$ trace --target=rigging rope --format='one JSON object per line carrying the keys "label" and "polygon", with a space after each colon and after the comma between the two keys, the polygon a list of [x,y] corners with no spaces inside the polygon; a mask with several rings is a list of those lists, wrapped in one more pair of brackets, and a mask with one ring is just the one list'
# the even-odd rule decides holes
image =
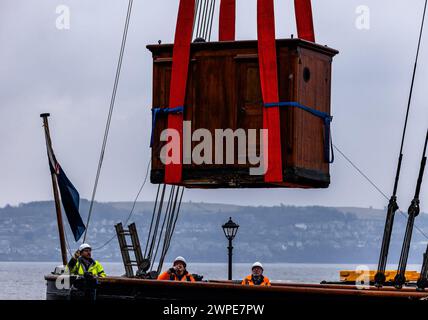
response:
{"label": "rigging rope", "polygon": [[[388,200],[388,196],[367,176],[348,156],[344,154],[344,152],[339,149],[336,145],[332,145],[352,167],[362,176],[387,200]],[[415,224],[415,228],[420,232],[420,234],[428,240],[428,235],[420,228]],[[400,210],[399,211],[406,220],[406,214]]]}
{"label": "rigging rope", "polygon": [[[124,223],[126,225],[129,221],[131,219],[132,215],[134,212],[135,207],[139,197],[147,181],[151,161],[150,160],[147,166],[145,176],[137,194],[135,198],[132,206],[127,218]],[[116,235],[113,235],[112,237],[103,244],[93,249],[94,251],[99,250],[103,248],[116,238]]]}
{"label": "rigging rope", "polygon": [[404,125],[402,135],[400,150],[400,154],[397,168],[396,179],[394,185],[393,191],[393,195],[396,195],[401,167],[403,154],[403,150],[406,132],[407,132],[408,119],[410,111],[413,93],[415,79],[419,57],[420,50],[422,37],[424,28],[428,0],[425,0],[425,2],[422,21],[420,29],[418,43],[415,60],[413,70],[411,83],[406,112]]}
{"label": "rigging rope", "polygon": [[128,31],[131,14],[132,10],[133,0],[129,0],[128,7],[124,29],[123,31],[121,47],[118,61],[114,83],[107,120],[99,160],[98,166],[91,199],[89,210],[83,242],[86,242],[87,233],[89,229],[89,225],[93,208],[96,193],[100,175],[102,166],[109,133],[113,111],[114,109],[117,91],[122,65],[124,53],[125,50]]}
{"label": "rigging rope", "polygon": [[154,219],[155,217],[156,209],[158,202],[159,193],[161,185],[162,184],[158,184],[157,193],[156,192],[156,197],[153,209],[151,221],[148,235],[146,243],[146,245],[144,253],[144,257],[147,257],[147,254],[148,246],[150,242],[150,237],[152,232]]}
{"label": "rigging rope", "polygon": [[211,40],[212,29],[216,4],[216,0],[197,0],[195,10],[196,10],[194,22],[194,31],[196,40],[201,38],[207,41]]}
{"label": "rigging rope", "polygon": [[[169,220],[170,214],[171,216],[172,201],[174,193],[175,188],[174,184],[173,186],[171,186],[170,192],[164,217],[160,231],[158,240],[155,251],[154,252],[153,261],[157,260],[156,259],[159,247],[162,240],[162,236],[166,221]],[[165,238],[166,236],[166,231],[165,233]]]}
{"label": "rigging rope", "polygon": [[[171,239],[173,235],[180,210],[185,187],[175,186],[173,185],[167,192],[167,184],[158,185],[158,188],[150,225],[146,246],[144,253],[144,257],[151,262],[151,271],[153,271],[154,264],[158,255],[160,247],[161,249],[161,254],[159,260],[157,273],[159,273],[162,267],[164,259],[170,245]],[[165,207],[165,204],[163,200],[169,191],[168,199]],[[160,199],[158,202],[161,185],[162,189]],[[160,227],[160,221],[162,218],[162,223]]]}
{"label": "rigging rope", "polygon": [[415,60],[412,77],[410,91],[408,101],[407,111],[406,112],[405,123],[403,131],[402,139],[401,143],[400,154],[402,153],[405,136],[407,129],[408,118],[412,99],[414,84],[419,56],[421,44],[422,37],[424,28],[426,13],[428,2],[428,0],[425,0],[425,2],[422,21],[420,28],[418,43],[416,55]]}
{"label": "rigging rope", "polygon": [[166,189],[166,184],[163,184],[163,186],[161,196],[159,203],[159,207],[157,213],[156,220],[153,232],[153,236],[152,236],[150,245],[149,250],[146,257],[149,260],[151,260],[155,244],[156,238],[157,240],[157,236],[159,225],[159,223],[161,215],[164,202],[165,191]]}
{"label": "rigging rope", "polygon": [[[428,0],[425,0],[425,2],[419,36],[418,43],[410,88],[405,119],[402,136],[400,150],[392,195],[389,200],[386,217],[378,265],[378,269],[375,278],[375,284],[378,288],[383,285],[386,279],[384,274],[386,267],[392,232],[395,214],[398,209],[399,211],[399,206],[397,202],[397,192],[403,157],[403,150],[408,121],[412,99],[414,85],[422,38],[425,21]],[[406,232],[406,238],[407,236],[407,230]],[[401,257],[400,262],[401,264]]]}
{"label": "rigging rope", "polygon": [[[171,215],[170,225],[168,229],[167,236],[165,239],[164,245],[160,260],[159,261],[157,272],[159,274],[161,270],[167,253],[170,247],[171,240],[175,230],[176,225],[180,211],[183,196],[184,192],[184,188],[181,188],[181,192],[180,199],[178,203],[177,214],[176,212],[175,217],[174,219],[174,215],[175,214]],[[175,206],[177,202],[177,197],[180,190],[177,190],[176,199],[174,203],[174,212],[175,210]]]}
{"label": "rigging rope", "polygon": [[[184,191],[184,187],[171,186],[165,211],[158,211],[156,220],[160,219],[163,214],[163,221],[159,233],[159,225],[155,226],[153,234],[151,238],[151,244],[156,243],[156,249],[153,247],[149,250],[146,257],[151,261],[151,271],[153,271],[154,265],[160,249],[161,248],[159,261],[157,267],[157,274],[159,274],[162,268],[165,257],[168,251],[178,218],[180,211]],[[152,216],[152,221],[154,220]]]}
{"label": "rigging rope", "polygon": [[64,232],[65,237],[66,247],[67,251],[72,258],[73,256],[73,254],[71,250],[71,246],[70,248],[68,237],[66,229]]}
{"label": "rigging rope", "polygon": [[213,0],[212,3],[210,17],[209,29],[207,29],[207,33],[208,41],[210,41],[211,40],[212,30],[214,16],[214,12],[216,3],[216,0]]}
{"label": "rigging rope", "polygon": [[[159,262],[157,268],[157,274],[161,271],[164,260],[170,246],[172,237],[176,226],[184,192],[184,187],[171,186],[168,199],[165,210],[163,211],[166,186],[164,183],[160,199],[158,202],[159,196],[160,186],[159,184],[150,225],[146,246],[144,253],[144,257],[151,261],[151,271],[153,271],[154,263],[161,248]],[[216,0],[196,0],[193,27],[193,33],[195,38],[199,40],[210,41],[212,32],[212,28],[216,3]],[[161,226],[160,221],[162,214],[164,214]],[[162,240],[163,242],[161,247]]]}

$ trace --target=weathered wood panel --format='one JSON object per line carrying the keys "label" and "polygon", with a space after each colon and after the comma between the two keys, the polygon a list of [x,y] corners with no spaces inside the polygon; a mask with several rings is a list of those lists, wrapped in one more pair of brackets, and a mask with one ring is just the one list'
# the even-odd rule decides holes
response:
{"label": "weathered wood panel", "polygon": [[[212,155],[214,162],[216,150],[214,141],[216,129],[244,129],[248,137],[248,129],[255,129],[259,130],[263,128],[263,108],[256,41],[238,41],[234,42],[192,43],[184,119],[192,122],[192,132],[200,128],[207,129],[211,134],[213,141]],[[284,182],[277,184],[265,184],[263,175],[253,176],[249,175],[249,168],[253,166],[247,160],[243,163],[238,162],[238,141],[235,141],[234,164],[226,164],[225,152],[223,152],[223,164],[208,163],[200,164],[183,164],[183,185],[190,187],[208,188],[233,187],[281,187],[326,188],[330,182],[329,165],[324,158],[324,121],[302,110],[290,107],[282,107],[280,112],[283,167]],[[279,83],[279,95],[281,101],[295,101],[314,109],[330,114],[331,84],[331,70],[332,58],[338,52],[332,49],[297,39],[277,40]],[[153,53],[153,107],[168,107],[172,60],[172,45],[151,45],[147,47]],[[160,116],[155,123],[151,178],[151,183],[162,183],[164,179],[164,166],[160,159],[160,151],[164,143],[160,141],[160,132],[167,128],[167,116]],[[251,147],[246,141],[246,149],[260,154],[260,138],[258,133],[257,145]],[[200,142],[192,142],[192,150]]]}

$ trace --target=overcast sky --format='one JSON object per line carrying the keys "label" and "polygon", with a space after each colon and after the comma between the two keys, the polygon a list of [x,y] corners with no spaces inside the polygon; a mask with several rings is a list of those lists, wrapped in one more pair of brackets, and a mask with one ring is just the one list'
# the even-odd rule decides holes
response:
{"label": "overcast sky", "polygon": [[[89,198],[92,190],[109,104],[127,6],[126,0],[0,0],[0,206],[38,200],[52,199],[52,194],[40,113],[51,112],[50,125],[55,152],[66,173],[78,189],[82,198]],[[313,0],[313,7],[317,42],[341,50],[333,65],[332,102],[334,143],[345,153],[389,196],[392,188],[423,6],[423,0]],[[108,145],[96,201],[133,200],[143,179],[149,159],[152,57],[145,46],[162,40],[165,44],[173,40],[178,0],[134,0],[131,24]],[[331,188],[323,190],[186,190],[185,200],[260,205],[290,204],[295,205],[362,206],[384,207],[388,202],[360,176],[338,153],[331,169]],[[428,77],[428,30],[425,30],[406,142],[402,177],[399,189],[399,203],[406,210],[413,195],[428,119],[427,81]],[[256,39],[256,0],[238,0],[237,39]],[[277,38],[285,38],[296,33],[292,0],[276,0]],[[71,15],[69,30],[57,30],[56,25],[56,8],[60,5],[69,6]],[[356,8],[365,4],[370,10],[370,30],[361,30],[356,27]],[[154,200],[155,186],[147,184],[139,200]],[[422,210],[428,211],[428,182],[422,188]],[[217,22],[212,37],[217,38]]]}

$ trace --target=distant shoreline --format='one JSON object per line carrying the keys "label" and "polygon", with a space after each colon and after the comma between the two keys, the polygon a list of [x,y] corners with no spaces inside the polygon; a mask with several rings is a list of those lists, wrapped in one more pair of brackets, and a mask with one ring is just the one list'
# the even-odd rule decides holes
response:
{"label": "distant shoreline", "polygon": [[[385,210],[369,208],[311,206],[246,206],[223,204],[187,202],[182,204],[180,214],[167,257],[169,261],[180,254],[190,261],[200,261],[200,263],[225,263],[227,259],[227,241],[221,227],[231,216],[240,227],[233,244],[233,262],[238,263],[247,263],[257,261],[269,263],[318,264],[377,264],[385,221]],[[8,206],[0,210],[0,261],[9,262],[54,262],[60,259],[58,234],[53,200],[23,204],[16,207]],[[127,219],[133,206],[132,202],[97,202],[94,206],[94,211],[87,241],[100,250],[94,250],[94,255],[99,261],[120,263],[122,259],[117,240],[114,225]],[[129,222],[135,222],[143,252],[147,247],[154,202],[137,202]],[[417,219],[408,263],[421,264],[428,240],[419,230],[428,233],[428,214],[420,214]],[[388,262],[398,262],[407,221],[405,216],[397,214]],[[68,253],[74,252],[80,243],[75,243],[67,221],[65,227]],[[85,220],[89,207],[88,200],[81,200],[80,209]]]}

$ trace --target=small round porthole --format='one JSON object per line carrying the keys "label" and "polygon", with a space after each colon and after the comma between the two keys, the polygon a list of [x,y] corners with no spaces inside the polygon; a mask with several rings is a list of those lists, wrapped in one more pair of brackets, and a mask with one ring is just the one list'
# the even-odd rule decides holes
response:
{"label": "small round porthole", "polygon": [[310,68],[305,67],[303,70],[303,78],[305,82],[309,82],[309,81],[311,77],[311,73],[309,69]]}

